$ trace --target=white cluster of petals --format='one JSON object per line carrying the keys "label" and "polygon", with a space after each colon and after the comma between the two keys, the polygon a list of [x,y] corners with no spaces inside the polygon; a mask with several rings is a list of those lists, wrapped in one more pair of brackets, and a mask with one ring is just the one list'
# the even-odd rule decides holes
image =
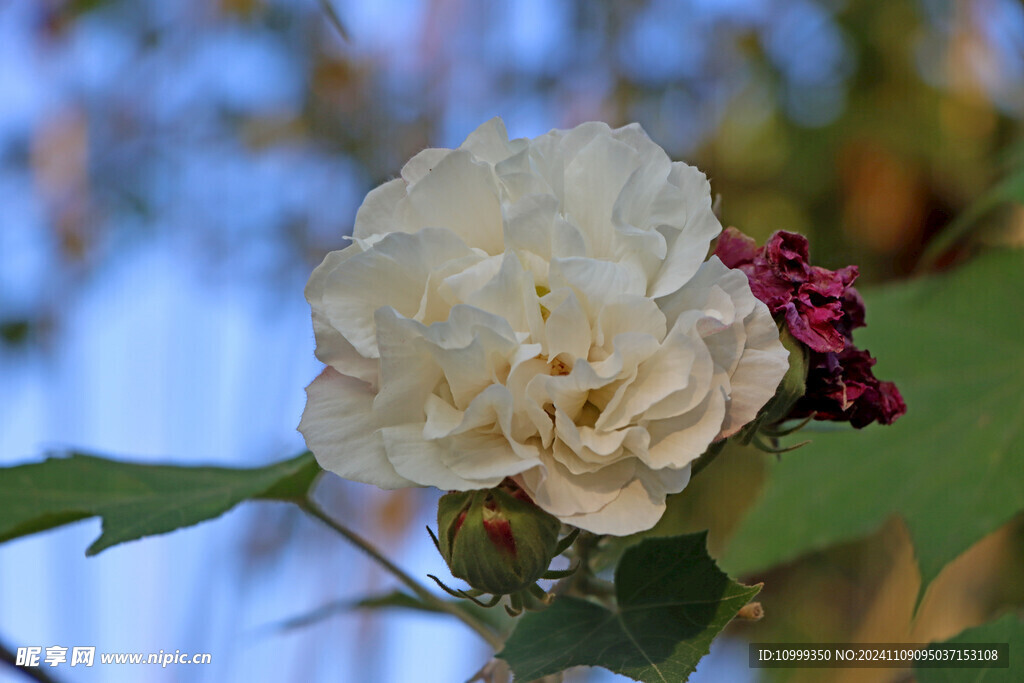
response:
{"label": "white cluster of petals", "polygon": [[500,118],[481,125],[458,149],[426,149],[407,162],[399,177],[370,192],[357,214],[351,246],[329,254],[309,279],[305,294],[312,308],[317,357],[328,366],[307,388],[308,402],[299,428],[321,466],[346,478],[389,488],[423,485],[451,491],[490,488],[510,476],[544,509],[564,522],[597,533],[624,535],[651,527],[665,510],[665,497],[686,487],[692,462],[714,442],[740,430],[773,395],[789,364],[770,311],[752,295],[746,276],[705,255],[722,228],[712,211],[709,182],[699,170],[671,159],[636,124],[613,130],[603,123],[588,123],[531,139],[509,140]]}

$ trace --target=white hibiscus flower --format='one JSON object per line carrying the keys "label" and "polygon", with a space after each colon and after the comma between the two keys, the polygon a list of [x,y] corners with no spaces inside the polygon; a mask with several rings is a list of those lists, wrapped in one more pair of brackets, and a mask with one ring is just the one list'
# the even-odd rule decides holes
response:
{"label": "white hibiscus flower", "polygon": [[307,389],[308,402],[299,428],[321,466],[344,477],[388,488],[423,485],[449,490],[486,489],[512,477],[543,509],[567,523],[593,532],[624,535],[651,527],[665,511],[665,495],[681,491],[689,480],[691,463],[715,441],[737,432],[771,398],[789,363],[767,306],[753,297],[746,276],[705,255],[722,228],[712,212],[709,182],[700,171],[669,158],[636,124],[613,130],[601,122],[510,142],[500,118],[481,125],[458,149],[426,149],[408,162],[399,177],[369,192],[357,215],[351,246],[327,255],[307,284],[319,357],[328,367]]}

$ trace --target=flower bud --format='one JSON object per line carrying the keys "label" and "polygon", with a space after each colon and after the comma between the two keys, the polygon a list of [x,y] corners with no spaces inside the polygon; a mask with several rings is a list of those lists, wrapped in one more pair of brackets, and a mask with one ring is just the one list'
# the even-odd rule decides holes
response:
{"label": "flower bud", "polygon": [[534,504],[520,489],[502,486],[494,489],[448,493],[440,499],[438,510],[439,548],[453,576],[466,581],[472,588],[495,595],[514,593],[532,585],[544,574],[557,551],[560,522]]}
{"label": "flower bud", "polygon": [[760,422],[764,425],[772,425],[785,421],[799,399],[805,394],[808,369],[807,364],[808,351],[805,345],[793,336],[784,324],[780,331],[780,340],[785,348],[789,351],[789,368],[777,388],[774,396],[762,409],[761,414],[763,418]]}

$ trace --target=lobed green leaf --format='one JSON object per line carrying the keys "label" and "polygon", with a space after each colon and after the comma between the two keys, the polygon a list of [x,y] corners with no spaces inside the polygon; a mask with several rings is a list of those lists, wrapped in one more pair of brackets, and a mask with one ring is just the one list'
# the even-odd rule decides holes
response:
{"label": "lobed green leaf", "polygon": [[[359,609],[365,610],[396,609],[431,613],[451,618],[450,613],[424,601],[402,590],[395,590],[390,592],[368,596],[358,600],[345,599],[333,601],[301,616],[294,617],[280,624],[281,629],[290,629],[304,627],[337,615]],[[489,609],[478,606],[467,600],[454,600],[449,603],[500,632],[507,632],[510,628],[512,620],[503,609]]]}
{"label": "lobed green leaf", "polygon": [[816,433],[810,445],[782,456],[771,472],[762,495],[744,519],[722,558],[722,566],[735,576],[763,570],[833,544],[869,534],[893,514],[901,515],[909,526],[925,585],[950,561],[1024,508],[1024,310],[1019,300],[1024,287],[1024,250],[990,252],[948,275],[920,279],[867,292],[868,328],[858,332],[857,343],[878,357],[877,376],[895,381],[905,397],[909,411],[894,426]]}
{"label": "lobed green leaf", "polygon": [[1010,614],[992,622],[965,631],[942,644],[999,643],[1009,643],[1009,668],[949,668],[915,667],[915,675],[918,683],[981,683],[1018,682],[1024,675],[1024,620],[1016,615]]}
{"label": "lobed green leaf", "polygon": [[298,500],[304,499],[321,469],[309,452],[291,459],[254,469],[137,464],[77,453],[65,458],[50,458],[42,462],[0,468],[0,542],[47,530],[71,522],[96,516],[102,517],[102,533],[85,553],[93,555],[116,544],[174,530],[217,517],[241,502],[249,499]]}
{"label": "lobed green leaf", "polygon": [[644,682],[677,683],[686,680],[709,649],[712,640],[760,589],[735,583],[719,570],[705,550],[706,533],[645,540],[625,551],[615,575],[616,608],[612,609],[576,597],[558,597],[548,609],[523,616],[498,657],[507,660],[518,680],[531,680],[580,665],[599,666]]}

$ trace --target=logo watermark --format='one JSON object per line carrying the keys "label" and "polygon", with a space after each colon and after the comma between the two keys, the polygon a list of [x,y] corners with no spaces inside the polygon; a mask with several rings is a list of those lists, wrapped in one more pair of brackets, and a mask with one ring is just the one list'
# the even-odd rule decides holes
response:
{"label": "logo watermark", "polygon": [[[16,654],[16,665],[21,667],[58,666],[65,663],[71,667],[80,666],[92,667],[97,661],[95,646],[75,646],[70,648],[57,645],[47,647],[39,646],[18,647]],[[98,662],[103,665],[111,664],[124,665],[159,665],[164,668],[171,664],[180,665],[210,664],[213,656],[209,653],[189,653],[176,650],[172,652],[162,650],[152,653],[99,653]]]}

